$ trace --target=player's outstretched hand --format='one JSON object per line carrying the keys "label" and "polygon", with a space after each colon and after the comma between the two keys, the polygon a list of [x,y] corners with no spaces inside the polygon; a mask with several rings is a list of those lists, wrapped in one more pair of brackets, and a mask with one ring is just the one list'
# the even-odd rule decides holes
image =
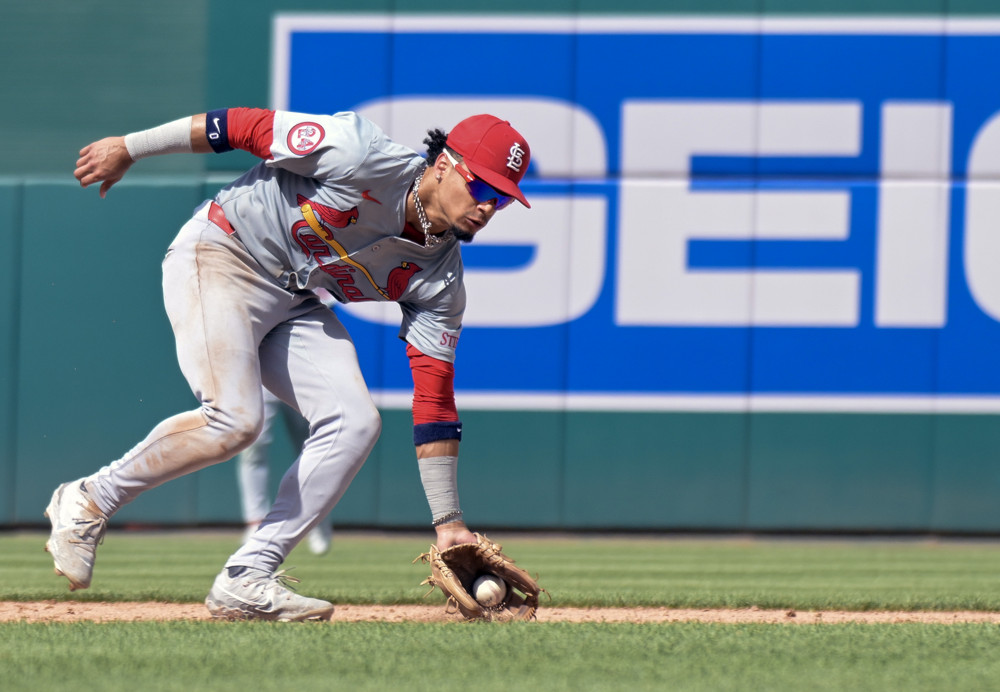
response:
{"label": "player's outstretched hand", "polygon": [[437,537],[435,545],[439,551],[443,551],[452,546],[457,545],[470,543],[474,544],[477,543],[477,538],[462,521],[456,521],[436,527]]}
{"label": "player's outstretched hand", "polygon": [[111,187],[121,179],[133,163],[124,142],[124,137],[108,137],[88,145],[80,151],[80,157],[77,162],[74,175],[83,188],[101,181],[100,197],[104,198]]}

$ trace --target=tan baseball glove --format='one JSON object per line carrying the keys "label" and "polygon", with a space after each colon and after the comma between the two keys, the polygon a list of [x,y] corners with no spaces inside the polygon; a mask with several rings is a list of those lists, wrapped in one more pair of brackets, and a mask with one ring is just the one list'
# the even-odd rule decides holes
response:
{"label": "tan baseball glove", "polygon": [[[528,573],[515,565],[513,560],[502,552],[502,546],[476,532],[477,543],[457,545],[440,552],[433,544],[429,551],[415,558],[431,565],[431,575],[422,584],[439,587],[448,598],[447,611],[452,613],[457,610],[468,620],[510,621],[535,619],[539,593],[544,591]],[[500,603],[487,607],[477,602],[473,594],[473,584],[482,574],[492,574],[504,581],[507,592]]]}

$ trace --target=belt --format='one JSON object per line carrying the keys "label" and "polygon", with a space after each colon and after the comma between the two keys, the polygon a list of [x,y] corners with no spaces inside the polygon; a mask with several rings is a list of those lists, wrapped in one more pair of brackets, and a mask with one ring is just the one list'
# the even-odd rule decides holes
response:
{"label": "belt", "polygon": [[226,217],[223,210],[220,205],[213,201],[210,205],[208,216],[209,221],[210,221],[229,235],[233,235],[236,231],[229,222]]}

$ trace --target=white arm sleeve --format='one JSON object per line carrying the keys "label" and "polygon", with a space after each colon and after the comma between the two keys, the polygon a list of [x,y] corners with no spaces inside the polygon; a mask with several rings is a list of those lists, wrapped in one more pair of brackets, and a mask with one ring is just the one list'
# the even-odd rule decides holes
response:
{"label": "white arm sleeve", "polygon": [[133,161],[155,155],[174,153],[189,153],[193,151],[191,141],[191,127],[193,116],[189,116],[146,130],[129,134],[124,137],[126,147]]}

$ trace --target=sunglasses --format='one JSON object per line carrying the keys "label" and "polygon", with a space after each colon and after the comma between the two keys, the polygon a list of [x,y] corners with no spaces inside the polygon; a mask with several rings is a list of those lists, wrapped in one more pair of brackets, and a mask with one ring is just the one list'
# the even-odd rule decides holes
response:
{"label": "sunglasses", "polygon": [[459,166],[459,162],[445,149],[446,155],[451,163],[466,181],[466,186],[471,196],[479,203],[486,203],[492,201],[495,209],[500,210],[510,205],[515,198],[500,192],[468,171]]}

